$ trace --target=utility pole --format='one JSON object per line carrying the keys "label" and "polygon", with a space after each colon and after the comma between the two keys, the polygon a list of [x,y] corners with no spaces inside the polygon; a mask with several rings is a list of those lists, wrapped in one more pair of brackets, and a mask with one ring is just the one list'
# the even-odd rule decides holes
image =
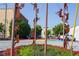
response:
{"label": "utility pole", "polygon": [[44,54],[46,57],[47,53],[47,33],[48,21],[48,3],[46,3],[46,19],[45,23],[46,21],[45,29],[46,33],[45,34],[46,38],[45,39],[44,50]]}

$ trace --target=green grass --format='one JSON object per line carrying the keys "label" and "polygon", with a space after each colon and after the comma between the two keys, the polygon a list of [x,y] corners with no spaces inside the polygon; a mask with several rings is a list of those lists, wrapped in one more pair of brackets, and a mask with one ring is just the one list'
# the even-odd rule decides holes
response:
{"label": "green grass", "polygon": [[[31,45],[32,46],[23,46],[19,49],[17,49],[17,55],[20,56],[34,56],[32,55],[37,56],[44,56],[44,47],[42,46],[37,46],[35,47]],[[70,52],[70,51],[59,48],[50,46],[47,46],[47,56],[73,56],[75,55]],[[34,49],[35,49],[35,50],[34,51]]]}

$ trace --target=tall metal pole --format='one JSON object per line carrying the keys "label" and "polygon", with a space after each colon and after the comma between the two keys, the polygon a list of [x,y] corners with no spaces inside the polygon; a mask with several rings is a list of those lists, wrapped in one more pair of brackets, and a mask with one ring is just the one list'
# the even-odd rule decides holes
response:
{"label": "tall metal pole", "polygon": [[73,42],[75,33],[76,23],[77,18],[78,14],[78,10],[79,4],[77,2],[76,5],[76,11],[74,19],[74,26],[72,35],[71,46],[70,47],[72,51],[73,49]]}
{"label": "tall metal pole", "polygon": [[14,28],[15,30],[15,26],[16,14],[16,3],[15,5],[14,14],[14,18],[12,22],[12,33],[11,37],[12,43],[11,55],[12,56],[14,56],[15,52],[14,50],[15,42],[15,38],[14,40],[15,34],[14,36],[15,33]]}
{"label": "tall metal pole", "polygon": [[[63,20],[64,22],[63,22],[64,24],[63,25],[64,27],[63,27],[64,33],[63,33],[64,35],[63,36],[64,37],[64,48],[67,48],[67,38],[66,37],[67,37],[67,34],[69,32],[69,24],[68,24],[69,13],[68,13],[68,4],[67,3],[64,3],[64,13],[63,14],[64,14],[64,17],[63,17],[64,19]],[[65,37],[64,36],[65,36]]]}
{"label": "tall metal pole", "polygon": [[38,15],[39,9],[37,7],[37,3],[34,3],[33,5],[34,7],[35,17],[33,21],[34,23],[34,37],[33,44],[35,44],[36,38],[36,29],[37,21],[39,20]]}
{"label": "tall metal pole", "polygon": [[[66,35],[66,31],[67,33],[69,32],[64,30],[66,30],[65,24],[66,26],[70,26],[68,24],[68,16],[69,16],[67,3],[64,3],[64,8],[63,9],[59,9],[61,10],[56,13],[58,14],[61,19],[62,17],[63,27],[62,25],[63,29],[63,38],[64,42],[63,45],[65,49],[67,46],[67,42],[65,37]],[[68,28],[67,29],[68,31]]]}
{"label": "tall metal pole", "polygon": [[36,42],[36,25],[37,21],[36,23],[37,17],[37,5],[36,2],[34,6],[35,8],[35,15],[34,26],[35,35],[34,36],[34,46]]}
{"label": "tall metal pole", "polygon": [[6,35],[6,26],[7,14],[7,2],[5,5],[5,17],[4,24],[5,22],[4,29],[4,39]]}
{"label": "tall metal pole", "polygon": [[[39,10],[39,8],[37,8],[37,3],[31,4],[35,7],[32,8],[34,8],[35,16],[34,21],[33,19],[34,25],[34,33],[33,37],[34,35],[33,43],[34,49],[34,53],[35,53],[35,49],[36,41],[37,38],[35,37],[37,36],[36,33],[36,29],[37,21],[39,20],[38,16]],[[34,55],[35,55],[35,54],[34,54]]]}
{"label": "tall metal pole", "polygon": [[[11,35],[12,44],[11,55],[14,56],[15,55],[15,51],[14,48],[16,43],[17,43],[19,42],[15,42],[17,41],[15,40],[19,38],[17,33],[16,33],[18,29],[18,24],[14,24],[16,23],[14,22],[20,18],[20,8],[21,10],[24,6],[24,4],[19,5],[19,3],[15,3],[14,16],[14,18],[12,22],[12,37]],[[15,27],[15,25],[16,25],[16,26]],[[16,36],[16,37],[15,38],[15,36]]]}
{"label": "tall metal pole", "polygon": [[[63,7],[63,38],[65,44],[65,41],[65,28],[64,30],[65,26],[64,28],[65,24],[65,9]],[[65,45],[64,43],[64,47]]]}
{"label": "tall metal pole", "polygon": [[33,52],[35,56],[35,51],[36,39],[36,25],[37,21],[36,23],[37,17],[37,3],[34,3],[33,6],[34,6],[33,9],[34,7],[35,17],[33,21],[34,23],[34,38],[33,43],[34,49]]}
{"label": "tall metal pole", "polygon": [[46,57],[47,53],[47,33],[48,21],[48,3],[46,3],[46,22],[45,20],[46,24],[45,31],[46,31],[45,36],[46,36],[45,40],[44,49],[44,54]]}

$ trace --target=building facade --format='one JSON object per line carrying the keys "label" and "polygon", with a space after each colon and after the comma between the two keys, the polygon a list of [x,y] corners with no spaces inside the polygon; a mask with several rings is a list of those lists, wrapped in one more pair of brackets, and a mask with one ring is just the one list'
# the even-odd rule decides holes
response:
{"label": "building facade", "polygon": [[[6,10],[3,8],[1,8],[0,11],[0,24],[1,22],[4,26],[5,24],[5,19],[6,21],[6,27],[5,32],[5,36],[8,37],[10,36],[9,32],[9,28],[11,20],[15,19],[14,18],[14,9],[10,8],[7,9],[7,14],[6,12],[7,15],[5,15]],[[6,18],[4,17],[6,16]]]}

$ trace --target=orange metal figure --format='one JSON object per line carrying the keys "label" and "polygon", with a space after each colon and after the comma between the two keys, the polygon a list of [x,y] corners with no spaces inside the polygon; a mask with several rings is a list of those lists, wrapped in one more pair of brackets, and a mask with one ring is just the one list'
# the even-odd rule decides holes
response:
{"label": "orange metal figure", "polygon": [[69,25],[66,25],[66,31],[64,32],[68,33],[69,31]]}
{"label": "orange metal figure", "polygon": [[67,13],[66,16],[66,22],[67,22],[69,17],[69,13]]}
{"label": "orange metal figure", "polygon": [[19,35],[17,33],[15,40],[15,44],[19,42]]}

